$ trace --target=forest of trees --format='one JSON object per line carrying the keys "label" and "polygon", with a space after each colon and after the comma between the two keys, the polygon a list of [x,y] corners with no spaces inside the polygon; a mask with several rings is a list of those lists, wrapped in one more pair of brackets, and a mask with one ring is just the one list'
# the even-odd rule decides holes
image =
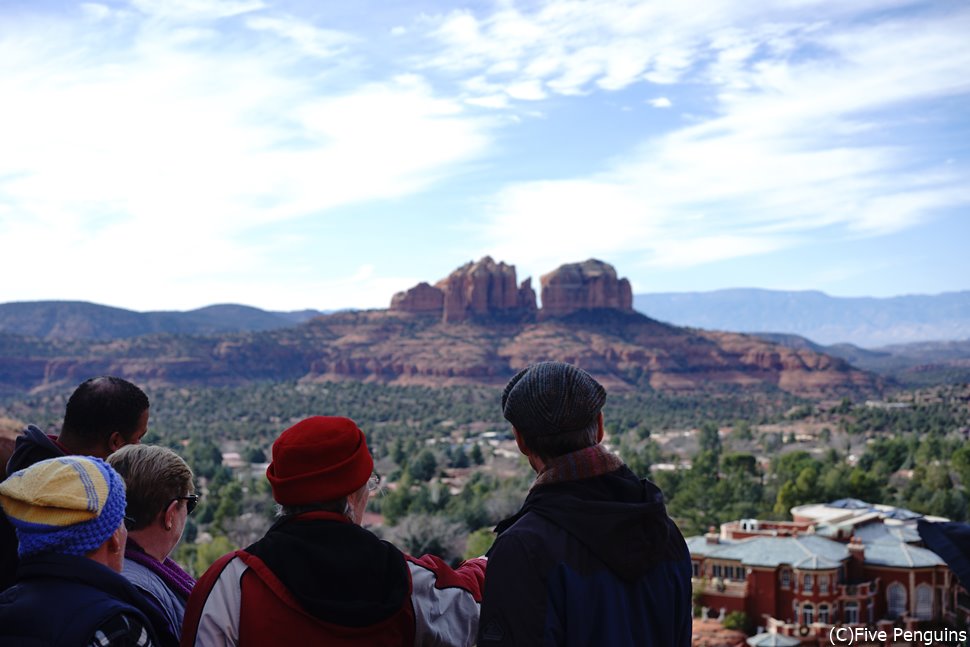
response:
{"label": "forest of trees", "polygon": [[[414,553],[435,552],[452,561],[488,550],[494,524],[518,509],[534,476],[525,461],[517,457],[499,407],[500,389],[480,387],[426,388],[385,386],[350,382],[331,384],[268,383],[237,388],[164,388],[147,390],[153,406],[148,441],[173,447],[191,464],[204,497],[174,557],[197,574],[221,554],[259,538],[271,522],[276,509],[260,465],[269,460],[272,441],[286,427],[308,415],[344,415],[354,418],[364,431],[385,485],[382,494],[371,499],[370,510],[382,515],[383,523],[374,530]],[[607,441],[636,472],[655,481],[664,491],[670,512],[688,537],[726,521],[743,518],[786,518],[793,505],[851,497],[959,520],[967,519],[970,477],[969,421],[967,387],[938,387],[931,396],[899,408],[874,407],[845,400],[819,404],[777,392],[749,391],[674,396],[657,393],[611,393],[606,406]],[[57,430],[68,392],[0,401],[0,416]],[[229,468],[223,461],[225,452],[239,453],[243,467]]]}

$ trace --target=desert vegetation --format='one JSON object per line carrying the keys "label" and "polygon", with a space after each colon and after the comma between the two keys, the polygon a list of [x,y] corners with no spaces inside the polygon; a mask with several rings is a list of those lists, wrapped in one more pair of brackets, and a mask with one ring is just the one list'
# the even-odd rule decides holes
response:
{"label": "desert vegetation", "polygon": [[[492,387],[404,387],[355,382],[321,383],[275,382],[216,388],[149,388],[152,412],[149,441],[179,450],[193,468],[204,498],[175,557],[198,573],[221,554],[257,539],[272,521],[276,509],[263,473],[275,438],[287,426],[308,415],[348,415],[363,428],[384,483],[381,494],[373,498],[366,524],[414,553],[436,552],[451,560],[482,553],[490,546],[493,524],[517,510],[531,483],[532,471],[518,454],[499,408],[500,390]],[[825,401],[801,399],[781,391],[736,389],[676,396],[653,391],[611,393],[605,412],[608,442],[639,475],[655,480],[665,492],[670,512],[689,536],[725,521],[746,517],[785,518],[792,505],[848,497],[902,506],[918,512],[962,520],[968,517],[970,387],[942,386],[897,394],[888,402]],[[0,402],[0,417],[57,431],[68,392],[12,397]]]}

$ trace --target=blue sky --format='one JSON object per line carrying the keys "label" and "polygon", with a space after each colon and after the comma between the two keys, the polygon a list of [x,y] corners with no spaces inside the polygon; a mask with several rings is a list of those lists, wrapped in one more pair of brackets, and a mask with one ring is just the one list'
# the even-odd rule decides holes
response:
{"label": "blue sky", "polygon": [[639,293],[745,287],[822,290],[837,296],[885,296],[970,289],[970,159],[970,4],[955,1],[915,2],[892,0],[753,2],[748,0],[484,2],[201,0],[132,0],[128,2],[6,2],[0,4],[0,221],[4,273],[0,300],[81,299],[138,310],[185,309],[232,301],[269,309],[384,307],[393,293],[423,280],[437,281],[457,266],[487,254],[516,266],[521,280],[591,256],[611,262]]}

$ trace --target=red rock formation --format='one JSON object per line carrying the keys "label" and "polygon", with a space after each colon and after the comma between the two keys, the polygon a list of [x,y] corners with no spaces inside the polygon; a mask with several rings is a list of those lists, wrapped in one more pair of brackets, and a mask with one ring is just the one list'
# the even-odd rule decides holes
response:
{"label": "red rock formation", "polygon": [[470,262],[460,267],[433,286],[423,282],[408,290],[393,295],[390,311],[424,314],[439,314],[445,323],[456,323],[476,318],[481,319],[496,318],[520,321],[534,321],[537,309],[535,292],[531,286],[531,278],[527,279],[517,288],[515,267],[502,262],[497,263],[490,257],[486,256],[477,262]]}
{"label": "red rock formation", "polygon": [[527,277],[519,286],[517,294],[517,306],[522,312],[527,314],[529,320],[533,319],[537,310],[536,294],[531,285],[531,277]]}
{"label": "red rock formation", "polygon": [[[535,311],[535,300],[530,281],[524,282],[521,289],[517,287],[515,267],[502,262],[496,263],[491,257],[487,256],[476,262],[470,262],[457,269],[434,286],[444,292],[443,322],[460,322],[475,318],[500,317],[519,317]],[[529,304],[529,292],[532,298]]]}
{"label": "red rock formation", "polygon": [[422,282],[406,291],[396,293],[392,298],[389,310],[396,311],[425,314],[442,314],[444,302],[444,292],[440,289],[432,286],[425,282]]}
{"label": "red rock formation", "polygon": [[590,259],[581,263],[566,264],[541,277],[542,308],[540,314],[541,318],[557,317],[566,315],[579,310],[590,309],[615,309],[632,313],[632,290],[628,279],[618,279],[615,269],[609,264],[595,259]]}

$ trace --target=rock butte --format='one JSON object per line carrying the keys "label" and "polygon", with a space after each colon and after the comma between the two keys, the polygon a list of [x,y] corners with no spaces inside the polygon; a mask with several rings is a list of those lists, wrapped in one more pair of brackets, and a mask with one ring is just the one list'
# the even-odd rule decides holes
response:
{"label": "rock butte", "polygon": [[543,309],[538,309],[530,278],[518,283],[514,266],[487,257],[459,268],[434,285],[424,282],[394,296],[388,310],[348,311],[321,316],[298,326],[255,333],[232,333],[206,336],[160,335],[92,342],[12,344],[0,357],[0,392],[61,388],[96,374],[115,374],[145,385],[235,385],[264,380],[334,381],[347,380],[403,385],[443,386],[464,384],[503,385],[520,368],[542,360],[568,361],[586,369],[612,390],[712,391],[742,387],[770,387],[805,396],[875,394],[882,386],[877,378],[838,359],[807,349],[791,349],[749,335],[684,328],[663,323],[632,310],[631,286],[608,264],[594,259],[563,266],[541,277]]}

